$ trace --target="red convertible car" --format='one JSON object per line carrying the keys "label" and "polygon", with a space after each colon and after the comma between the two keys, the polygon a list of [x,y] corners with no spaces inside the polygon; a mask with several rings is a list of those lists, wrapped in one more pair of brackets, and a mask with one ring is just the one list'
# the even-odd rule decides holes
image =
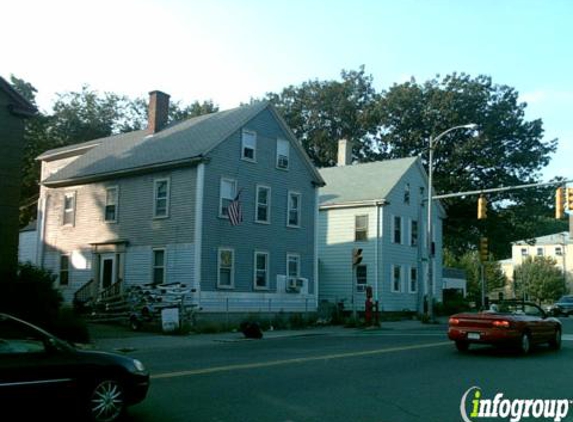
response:
{"label": "red convertible car", "polygon": [[533,303],[513,301],[507,301],[492,304],[489,310],[476,313],[462,313],[451,316],[449,322],[448,337],[455,342],[458,351],[467,351],[471,344],[488,344],[502,346],[515,346],[524,354],[528,354],[534,344],[548,343],[550,347],[556,350],[560,349],[562,329],[560,321],[547,315],[540,307]]}

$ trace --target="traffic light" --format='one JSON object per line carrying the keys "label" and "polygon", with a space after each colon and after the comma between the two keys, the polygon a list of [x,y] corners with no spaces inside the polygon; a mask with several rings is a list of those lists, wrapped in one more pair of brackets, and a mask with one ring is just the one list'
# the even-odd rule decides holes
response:
{"label": "traffic light", "polygon": [[573,188],[567,188],[566,191],[566,206],[568,211],[573,212]]}
{"label": "traffic light", "polygon": [[352,253],[352,265],[355,266],[359,265],[362,261],[363,258],[362,253],[363,249],[361,248],[353,248]]}
{"label": "traffic light", "polygon": [[487,218],[487,200],[482,194],[478,199],[478,220],[485,219]]}
{"label": "traffic light", "polygon": [[483,262],[487,261],[489,256],[488,247],[488,238],[486,237],[481,237],[480,239],[479,252],[480,256],[480,260]]}
{"label": "traffic light", "polygon": [[[556,191],[555,199],[556,201],[555,218],[557,219],[561,219],[564,217],[565,213],[565,188],[563,187],[558,187]],[[570,189],[567,189],[568,194]]]}

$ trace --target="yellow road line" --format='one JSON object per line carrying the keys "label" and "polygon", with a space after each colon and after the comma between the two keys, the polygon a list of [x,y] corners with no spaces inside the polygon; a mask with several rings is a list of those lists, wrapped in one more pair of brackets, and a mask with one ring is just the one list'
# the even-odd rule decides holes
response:
{"label": "yellow road line", "polygon": [[333,354],[317,356],[296,358],[272,361],[214,367],[200,369],[172,372],[163,373],[151,375],[151,379],[161,379],[182,377],[231,371],[269,367],[324,360],[328,360],[375,355],[397,352],[429,348],[447,345],[451,345],[451,341],[439,342],[434,343],[413,345],[363,351]]}

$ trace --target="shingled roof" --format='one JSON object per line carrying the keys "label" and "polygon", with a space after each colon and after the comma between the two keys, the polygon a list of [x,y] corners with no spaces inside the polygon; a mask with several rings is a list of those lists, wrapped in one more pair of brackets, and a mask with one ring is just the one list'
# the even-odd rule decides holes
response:
{"label": "shingled roof", "polygon": [[311,172],[320,185],[324,182],[282,119],[271,104],[265,101],[220,112],[195,117],[167,127],[159,132],[152,134],[145,130],[130,132],[48,151],[37,158],[47,161],[69,155],[78,150],[86,149],[83,155],[42,182],[45,186],[54,187],[91,182],[121,175],[192,164],[202,160],[214,148],[243,126],[250,120],[267,108],[276,116],[292,139],[295,146],[301,150]]}

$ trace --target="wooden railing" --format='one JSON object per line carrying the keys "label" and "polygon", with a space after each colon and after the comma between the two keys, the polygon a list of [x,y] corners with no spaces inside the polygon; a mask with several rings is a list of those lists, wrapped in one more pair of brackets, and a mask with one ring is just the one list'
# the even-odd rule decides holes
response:
{"label": "wooden railing", "polygon": [[96,299],[98,292],[98,281],[92,279],[75,292],[74,297],[74,304],[81,306],[86,305]]}

